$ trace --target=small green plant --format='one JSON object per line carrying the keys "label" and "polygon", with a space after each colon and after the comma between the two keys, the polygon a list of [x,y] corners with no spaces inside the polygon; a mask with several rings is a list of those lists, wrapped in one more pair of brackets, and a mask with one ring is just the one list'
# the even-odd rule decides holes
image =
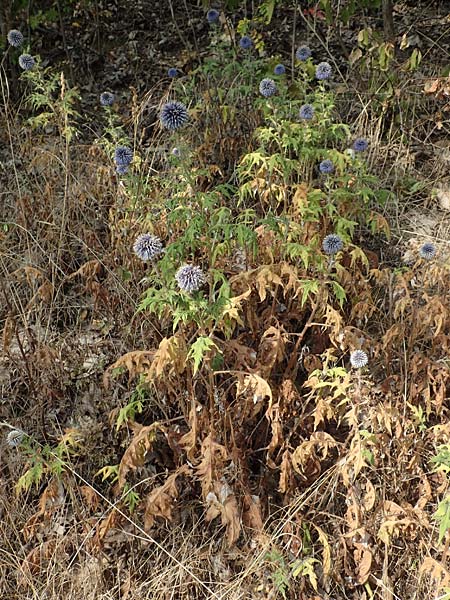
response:
{"label": "small green plant", "polygon": [[270,579],[276,591],[285,599],[287,598],[286,593],[289,589],[290,573],[289,568],[282,554],[276,548],[265,554],[265,560],[269,562],[271,570]]}
{"label": "small green plant", "polygon": [[123,407],[119,411],[116,421],[116,432],[125,424],[129,422],[134,422],[137,414],[141,414],[144,409],[145,402],[148,398],[148,387],[143,380],[141,380],[132,394],[129,402]]}
{"label": "small green plant", "polygon": [[36,113],[27,120],[32,128],[45,128],[49,126],[56,126],[63,139],[69,144],[77,131],[76,120],[80,115],[75,106],[80,98],[77,88],[69,87],[65,78],[64,73],[55,71],[52,67],[42,68],[38,58],[33,69],[23,71],[21,78],[29,84],[30,90],[26,102]]}
{"label": "small green plant", "polygon": [[34,443],[31,438],[25,438],[22,444],[23,453],[27,461],[27,465],[26,470],[16,483],[16,492],[18,495],[22,492],[27,491],[34,486],[38,488],[41,483],[42,479],[49,479],[53,477],[60,479],[67,469],[71,459],[77,455],[78,449],[81,445],[83,440],[79,432],[75,429],[71,429],[66,431],[59,443],[54,448],[47,444],[41,445]]}

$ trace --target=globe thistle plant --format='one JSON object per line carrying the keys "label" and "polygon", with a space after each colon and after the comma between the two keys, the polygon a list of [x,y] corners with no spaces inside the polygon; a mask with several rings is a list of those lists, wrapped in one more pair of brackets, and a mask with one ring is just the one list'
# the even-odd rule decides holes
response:
{"label": "globe thistle plant", "polygon": [[314,111],[315,113],[313,106],[309,104],[306,104],[301,106],[299,113],[300,118],[306,120],[311,120],[314,116]]}
{"label": "globe thistle plant", "polygon": [[103,106],[112,106],[115,100],[115,95],[110,92],[107,91],[100,94],[100,104]]}
{"label": "globe thistle plant", "polygon": [[27,54],[23,54],[19,57],[18,61],[21,68],[26,71],[31,70],[35,65],[35,60],[31,55]]}
{"label": "globe thistle plant", "polygon": [[427,242],[423,244],[419,250],[419,253],[420,257],[426,260],[431,260],[436,256],[437,250],[434,244],[430,242]]}
{"label": "globe thistle plant", "polygon": [[322,62],[317,65],[316,69],[316,73],[315,75],[317,80],[326,80],[330,78],[332,73],[332,69],[329,63],[325,62]]}
{"label": "globe thistle plant", "polygon": [[284,65],[280,63],[276,65],[274,69],[274,74],[277,75],[284,75],[286,70]]}
{"label": "globe thistle plant", "polygon": [[161,239],[153,234],[146,233],[138,236],[135,241],[133,246],[133,250],[137,257],[143,261],[152,261],[159,257],[164,251],[163,245]]}
{"label": "globe thistle plant", "polygon": [[324,238],[322,243],[322,247],[324,251],[327,255],[333,255],[340,251],[343,247],[343,242],[340,236],[336,234],[329,234]]}
{"label": "globe thistle plant", "polygon": [[308,60],[311,57],[312,53],[311,49],[306,45],[301,45],[301,46],[297,48],[296,53],[295,55],[297,59],[303,62]]}
{"label": "globe thistle plant", "polygon": [[14,448],[18,447],[21,443],[25,437],[25,433],[23,431],[16,429],[14,429],[10,431],[6,437],[6,442],[9,447]]}
{"label": "globe thistle plant", "polygon": [[168,101],[162,108],[160,115],[160,120],[163,127],[169,130],[174,131],[184,126],[187,122],[189,118],[187,108],[183,103],[176,101]]}
{"label": "globe thistle plant", "polygon": [[206,281],[205,276],[200,267],[193,265],[184,265],[178,269],[175,278],[177,282],[180,289],[188,293],[191,293],[199,290]]}
{"label": "globe thistle plant", "polygon": [[262,95],[267,98],[272,96],[276,94],[277,92],[277,87],[275,83],[272,79],[268,78],[263,78],[265,79],[262,79],[259,86],[259,90]]}
{"label": "globe thistle plant", "polygon": [[210,9],[207,13],[207,16],[206,16],[208,23],[212,24],[217,22],[219,18],[220,14],[218,10],[214,9]]}
{"label": "globe thistle plant", "polygon": [[24,39],[23,35],[19,30],[13,29],[9,31],[7,35],[7,39],[10,45],[14,47],[20,47],[23,43]]}
{"label": "globe thistle plant", "polygon": [[170,78],[174,78],[177,77],[178,71],[175,67],[172,67],[168,69],[167,73]]}
{"label": "globe thistle plant", "polygon": [[332,161],[328,159],[324,159],[319,165],[319,169],[322,174],[331,174],[334,170],[334,165]]}
{"label": "globe thistle plant", "polygon": [[368,143],[367,139],[363,138],[356,138],[354,142],[352,147],[355,152],[363,152],[367,150],[369,144]]}
{"label": "globe thistle plant", "polygon": [[239,45],[241,49],[246,50],[247,50],[253,47],[253,42],[250,36],[244,35],[239,41]]}
{"label": "globe thistle plant", "polygon": [[115,149],[114,156],[114,161],[117,166],[129,166],[133,159],[133,152],[129,147],[125,146],[119,146]]}
{"label": "globe thistle plant", "polygon": [[360,369],[364,367],[368,364],[368,355],[362,350],[356,350],[351,353],[350,358],[350,362],[352,367],[358,369]]}

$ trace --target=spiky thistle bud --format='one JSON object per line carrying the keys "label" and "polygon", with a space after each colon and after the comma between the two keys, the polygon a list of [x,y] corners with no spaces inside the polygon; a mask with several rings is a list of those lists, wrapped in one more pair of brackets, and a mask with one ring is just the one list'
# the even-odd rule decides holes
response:
{"label": "spiky thistle bud", "polygon": [[180,289],[188,293],[191,293],[200,289],[206,280],[205,276],[203,272],[200,267],[193,265],[184,265],[179,268],[175,276],[177,282]]}
{"label": "spiky thistle bud", "polygon": [[277,92],[277,87],[275,83],[272,79],[268,78],[263,78],[265,79],[262,79],[259,85],[259,90],[262,95],[267,98],[272,96],[276,94]]}
{"label": "spiky thistle bud", "polygon": [[362,350],[356,350],[351,353],[350,358],[350,362],[352,367],[358,369],[360,369],[364,367],[368,364],[368,355]]}
{"label": "spiky thistle bud", "polygon": [[299,113],[300,118],[306,120],[311,120],[314,116],[314,108],[311,104],[306,104],[301,106]]}
{"label": "spiky thistle bud", "polygon": [[315,75],[317,80],[326,80],[330,78],[332,73],[332,69],[329,63],[325,62],[322,62],[317,65],[316,69],[316,73]]}
{"label": "spiky thistle bud", "polygon": [[10,431],[6,437],[6,442],[9,447],[14,448],[18,447],[21,443],[25,437],[25,433],[23,431],[16,429],[14,429]]}
{"label": "spiky thistle bud", "polygon": [[434,244],[430,242],[427,242],[423,244],[419,250],[419,253],[420,257],[426,260],[431,260],[436,256],[437,250]]}
{"label": "spiky thistle bud", "polygon": [[207,16],[206,16],[208,23],[212,24],[216,22],[219,18],[220,14],[218,10],[214,9],[210,9],[207,13]]}
{"label": "spiky thistle bud", "polygon": [[160,115],[160,121],[164,128],[173,131],[183,127],[187,122],[189,117],[187,109],[185,105],[178,101],[168,101],[162,108]]}
{"label": "spiky thistle bud", "polygon": [[319,165],[319,169],[322,174],[331,174],[334,170],[334,165],[332,161],[328,159],[324,159]]}
{"label": "spiky thistle bud", "polygon": [[239,43],[240,48],[244,50],[247,50],[253,47],[253,42],[250,36],[244,35],[244,36],[240,38]]}
{"label": "spiky thistle bud", "polygon": [[307,60],[311,57],[312,53],[311,49],[306,45],[301,45],[301,46],[297,48],[296,53],[295,55],[297,59],[303,62]]}
{"label": "spiky thistle bud", "polygon": [[19,57],[18,61],[21,68],[26,71],[33,69],[35,65],[35,60],[31,55],[27,54],[23,54]]}
{"label": "spiky thistle bud", "polygon": [[107,92],[102,92],[100,95],[100,104],[103,106],[112,106],[115,100],[115,96],[111,92],[105,91]]}
{"label": "spiky thistle bud", "polygon": [[7,37],[9,44],[14,47],[20,47],[23,43],[24,39],[23,35],[19,30],[13,29],[8,32]]}
{"label": "spiky thistle bud", "polygon": [[139,258],[143,261],[151,261],[163,254],[164,250],[162,242],[160,238],[152,234],[148,233],[145,233],[138,236],[134,242],[133,249],[138,258]]}
{"label": "spiky thistle bud", "polygon": [[115,148],[114,157],[114,162],[119,166],[129,166],[133,159],[133,152],[129,147],[125,146],[119,146]]}
{"label": "spiky thistle bud", "polygon": [[322,243],[322,247],[324,251],[327,255],[333,255],[340,251],[343,246],[343,242],[340,236],[336,234],[329,234],[324,238]]}

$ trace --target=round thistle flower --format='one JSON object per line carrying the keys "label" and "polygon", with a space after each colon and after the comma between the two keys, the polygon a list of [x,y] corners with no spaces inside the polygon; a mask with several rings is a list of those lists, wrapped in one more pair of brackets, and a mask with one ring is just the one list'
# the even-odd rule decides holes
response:
{"label": "round thistle flower", "polygon": [[352,147],[355,152],[363,152],[367,150],[368,146],[368,141],[364,138],[356,138],[354,142]]}
{"label": "round thistle flower", "polygon": [[328,62],[322,62],[317,65],[316,69],[316,73],[315,75],[317,80],[326,80],[330,78],[332,73],[332,69]]}
{"label": "round thistle flower", "polygon": [[131,149],[125,146],[119,146],[115,149],[114,156],[114,162],[119,166],[129,166],[133,159],[133,153]]}
{"label": "round thistle flower", "polygon": [[435,246],[435,245],[430,242],[427,242],[423,244],[419,250],[419,253],[420,257],[426,260],[430,260],[434,258],[436,256],[437,250]]}
{"label": "round thistle flower", "polygon": [[200,267],[192,265],[184,265],[178,269],[175,278],[178,284],[179,288],[183,291],[190,293],[199,290],[205,282],[206,280],[205,276]]}
{"label": "round thistle flower", "polygon": [[271,79],[267,78],[263,78],[265,79],[262,79],[259,86],[259,90],[262,95],[267,98],[272,96],[276,94],[277,92],[277,88],[275,82]]}
{"label": "round thistle flower", "polygon": [[179,148],[175,147],[174,147],[171,152],[172,155],[176,157],[180,157],[181,156],[181,152]]}
{"label": "round thistle flower", "polygon": [[247,50],[253,47],[253,42],[250,36],[244,35],[239,41],[239,45],[241,49]]}
{"label": "round thistle flower", "polygon": [[167,73],[170,78],[174,78],[177,77],[178,71],[176,68],[172,67],[168,69]]}
{"label": "round thistle flower", "polygon": [[116,168],[116,173],[119,175],[124,175],[128,173],[129,169],[129,165],[118,165]]}
{"label": "round thistle flower", "polygon": [[274,74],[277,75],[284,75],[286,70],[284,65],[280,63],[274,67]]}
{"label": "round thistle flower", "polygon": [[101,93],[100,98],[100,104],[103,106],[112,106],[115,100],[115,95],[110,92],[105,92]]}
{"label": "round thistle flower", "polygon": [[8,32],[7,37],[9,44],[14,47],[19,47],[23,44],[24,38],[22,34],[19,30],[13,29]]}
{"label": "round thistle flower", "polygon": [[299,113],[299,115],[301,119],[310,120],[313,118],[315,112],[313,106],[309,104],[306,104],[301,106]]}
{"label": "round thistle flower", "polygon": [[12,429],[8,434],[6,438],[6,442],[9,447],[14,448],[18,447],[24,439],[25,435],[23,431],[15,429]]}
{"label": "round thistle flower", "polygon": [[311,49],[306,45],[301,45],[298,49],[297,47],[296,53],[295,55],[298,60],[302,61],[306,61],[311,57],[312,53]]}
{"label": "round thistle flower", "polygon": [[186,107],[183,103],[176,101],[168,101],[162,108],[160,115],[160,120],[163,126],[164,127],[172,131],[176,130],[184,126],[188,120],[188,112]]}
{"label": "round thistle flower", "polygon": [[362,350],[356,350],[351,353],[350,358],[350,362],[353,368],[360,369],[364,367],[368,364],[368,355]]}
{"label": "round thistle flower", "polygon": [[340,236],[336,234],[329,234],[324,238],[322,243],[322,247],[324,251],[327,255],[333,255],[340,251],[343,246],[343,242]]}
{"label": "round thistle flower", "polygon": [[31,55],[27,54],[23,54],[19,57],[18,61],[20,66],[23,70],[31,70],[35,65],[35,60]]}
{"label": "round thistle flower", "polygon": [[331,174],[334,170],[334,165],[332,161],[328,159],[324,159],[319,165],[319,169],[322,174]]}
{"label": "round thistle flower", "polygon": [[133,246],[133,250],[139,259],[143,261],[151,261],[155,259],[163,253],[164,251],[163,245],[161,239],[153,234],[146,233],[138,236],[135,241]]}
{"label": "round thistle flower", "polygon": [[217,21],[219,18],[220,14],[218,10],[214,9],[210,9],[207,13],[206,17],[208,22],[211,24],[217,22]]}

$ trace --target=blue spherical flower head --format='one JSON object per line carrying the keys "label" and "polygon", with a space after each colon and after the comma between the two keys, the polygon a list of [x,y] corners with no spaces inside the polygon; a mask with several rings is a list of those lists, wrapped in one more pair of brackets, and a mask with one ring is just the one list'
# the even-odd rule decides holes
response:
{"label": "blue spherical flower head", "polygon": [[275,83],[272,79],[266,78],[265,78],[260,82],[259,89],[260,93],[265,97],[267,98],[272,96],[276,94],[277,92],[277,87]]}
{"label": "blue spherical flower head", "polygon": [[286,70],[284,65],[280,63],[276,65],[274,69],[274,74],[277,75],[284,75]]}
{"label": "blue spherical flower head", "polygon": [[174,147],[171,152],[172,155],[176,157],[180,157],[181,156],[181,152],[179,148],[175,147]]}
{"label": "blue spherical flower head", "polygon": [[19,58],[18,60],[19,64],[22,69],[27,71],[32,69],[35,65],[35,59],[30,55],[26,54],[22,54]]}
{"label": "blue spherical flower head", "polygon": [[159,257],[164,251],[162,242],[160,238],[150,233],[146,233],[138,236],[136,239],[133,246],[133,250],[139,259],[143,261],[152,261]]}
{"label": "blue spherical flower head", "polygon": [[100,96],[100,104],[103,106],[112,106],[115,100],[115,95],[109,92],[102,92]]}
{"label": "blue spherical flower head", "polygon": [[174,78],[177,77],[178,71],[176,68],[173,67],[168,69],[167,73],[170,78]]}
{"label": "blue spherical flower head", "polygon": [[368,147],[368,143],[367,139],[363,138],[356,138],[353,144],[353,150],[356,152],[362,152],[366,151]]}
{"label": "blue spherical flower head", "polygon": [[358,369],[360,369],[364,367],[368,364],[368,357],[366,353],[362,350],[356,350],[350,354],[350,362],[352,367]]}
{"label": "blue spherical flower head", "polygon": [[332,69],[328,62],[322,62],[317,65],[316,69],[316,73],[315,75],[317,80],[326,80],[330,78],[332,73]]}
{"label": "blue spherical flower head", "polygon": [[419,250],[419,253],[420,257],[426,260],[431,260],[436,256],[437,250],[435,246],[435,245],[430,242],[427,242],[423,244]]}
{"label": "blue spherical flower head", "polygon": [[300,118],[306,120],[311,120],[314,116],[314,111],[315,113],[313,106],[309,104],[306,104],[301,106],[299,113]]}
{"label": "blue spherical flower head", "polygon": [[239,45],[241,49],[246,50],[247,50],[253,47],[253,42],[250,36],[244,35],[239,41]]}
{"label": "blue spherical flower head", "polygon": [[7,37],[9,44],[14,47],[19,47],[23,44],[24,38],[22,34],[19,30],[13,29],[8,32]]}
{"label": "blue spherical flower head", "polygon": [[311,49],[306,45],[302,45],[296,50],[296,54],[295,54],[297,59],[303,62],[308,60],[311,57],[312,53]]}
{"label": "blue spherical flower head", "polygon": [[178,269],[175,278],[177,282],[180,289],[188,293],[191,293],[200,289],[206,281],[205,276],[200,267],[193,265],[184,265]]}
{"label": "blue spherical flower head", "polygon": [[217,22],[219,18],[220,14],[218,10],[214,9],[210,9],[207,13],[207,16],[206,16],[208,23],[212,24]]}
{"label": "blue spherical flower head", "polygon": [[319,169],[322,174],[331,174],[334,170],[334,165],[332,161],[328,159],[324,159],[319,165]]}
{"label": "blue spherical flower head", "polygon": [[115,149],[114,156],[114,160],[117,166],[129,166],[133,159],[133,154],[132,150],[128,147],[124,146],[119,146]]}
{"label": "blue spherical flower head", "polygon": [[160,115],[160,121],[164,128],[173,131],[182,127],[188,122],[188,112],[186,107],[183,103],[176,101],[170,101],[165,104],[162,109]]}
{"label": "blue spherical flower head", "polygon": [[343,246],[343,242],[340,236],[336,234],[329,234],[324,238],[322,243],[322,247],[324,251],[327,255],[333,255],[340,251]]}

